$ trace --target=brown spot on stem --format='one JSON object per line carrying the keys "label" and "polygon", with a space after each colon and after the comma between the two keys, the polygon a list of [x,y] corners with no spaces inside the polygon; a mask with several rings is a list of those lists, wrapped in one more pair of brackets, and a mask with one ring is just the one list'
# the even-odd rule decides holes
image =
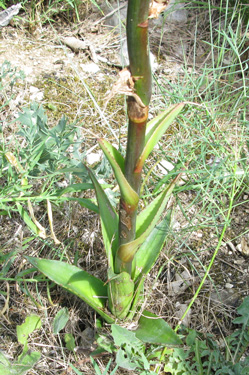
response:
{"label": "brown spot on stem", "polygon": [[127,234],[123,229],[121,232],[121,237],[125,239],[127,238]]}
{"label": "brown spot on stem", "polygon": [[148,106],[144,107],[141,107],[134,98],[128,98],[128,115],[130,120],[135,123],[146,123],[148,116]]}
{"label": "brown spot on stem", "polygon": [[130,214],[134,212],[134,210],[138,209],[137,208],[137,204],[133,205],[127,204],[122,198],[120,203],[121,209],[122,211],[126,211],[127,214]]}
{"label": "brown spot on stem", "polygon": [[145,106],[140,97],[136,94],[134,86],[136,81],[144,77],[140,76],[132,77],[131,74],[129,67],[125,68],[119,72],[119,77],[118,79],[112,88],[111,92],[105,98],[106,103],[105,104],[105,108],[110,100],[117,94],[125,94],[125,95],[133,97],[136,101],[141,107],[145,107]]}
{"label": "brown spot on stem", "polygon": [[120,212],[120,219],[122,224],[129,230],[131,230],[132,225],[131,221],[131,217],[128,214],[124,209],[121,209]]}
{"label": "brown spot on stem", "polygon": [[148,18],[147,20],[139,24],[138,23],[138,27],[144,28],[148,28]]}

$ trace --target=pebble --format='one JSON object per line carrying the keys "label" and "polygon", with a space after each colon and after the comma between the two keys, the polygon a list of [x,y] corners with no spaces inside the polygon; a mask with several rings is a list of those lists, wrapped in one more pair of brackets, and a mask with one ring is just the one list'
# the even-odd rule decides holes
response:
{"label": "pebble", "polygon": [[92,62],[93,63],[81,64],[80,65],[81,67],[85,73],[89,73],[92,74],[97,73],[100,69],[98,65]]}
{"label": "pebble", "polygon": [[30,96],[31,101],[40,101],[44,98],[44,94],[43,92],[39,90],[39,88],[32,86],[30,86],[29,90],[31,95]]}
{"label": "pebble", "polygon": [[87,163],[91,165],[96,163],[99,162],[102,158],[102,153],[100,152],[96,153],[91,153],[87,154],[86,158],[87,162]]}
{"label": "pebble", "polygon": [[234,264],[240,265],[244,264],[245,260],[244,262],[244,259],[240,259],[238,260],[234,260]]}
{"label": "pebble", "polygon": [[233,288],[233,284],[229,283],[226,283],[225,286],[226,289],[232,289]]}
{"label": "pebble", "polygon": [[166,175],[168,172],[169,171],[173,170],[174,169],[174,165],[166,160],[162,160],[158,165],[158,169],[164,174]]}

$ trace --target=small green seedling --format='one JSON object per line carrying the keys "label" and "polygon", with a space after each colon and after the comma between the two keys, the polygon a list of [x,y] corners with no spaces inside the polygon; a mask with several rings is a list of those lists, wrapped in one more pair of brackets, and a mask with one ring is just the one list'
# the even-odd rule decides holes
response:
{"label": "small green seedling", "polygon": [[67,308],[61,308],[63,309],[59,310],[55,317],[53,321],[52,327],[53,329],[53,333],[55,334],[59,334],[60,331],[65,328],[66,325],[69,319],[69,315],[68,310]]}
{"label": "small green seedling", "polygon": [[[69,313],[67,308],[61,308],[63,309],[59,310],[54,319],[52,325],[53,333],[59,335],[59,332],[64,329],[69,319]],[[73,351],[75,348],[76,347],[75,342],[73,335],[69,333],[65,333],[64,338],[65,343],[68,350]]]}
{"label": "small green seedling", "polygon": [[41,328],[41,321],[39,316],[35,315],[31,315],[26,318],[24,323],[17,327],[17,334],[18,342],[23,345],[23,350],[17,361],[13,363],[10,362],[2,352],[0,352],[0,371],[1,375],[23,375],[33,367],[37,363],[40,358],[41,354],[38,352],[30,352],[28,346],[28,339],[30,334],[35,330]]}
{"label": "small green seedling", "polygon": [[70,333],[66,333],[64,336],[64,340],[66,345],[66,348],[71,351],[75,351],[74,350],[76,347],[74,336]]}

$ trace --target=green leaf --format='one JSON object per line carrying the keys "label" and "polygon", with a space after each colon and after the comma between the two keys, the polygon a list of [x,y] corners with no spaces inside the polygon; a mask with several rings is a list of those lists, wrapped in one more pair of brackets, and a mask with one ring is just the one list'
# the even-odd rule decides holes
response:
{"label": "green leaf", "polygon": [[134,259],[135,267],[135,271],[133,275],[133,280],[135,282],[150,271],[156,261],[165,242],[167,234],[169,229],[171,218],[171,212],[169,212],[164,218],[151,232],[140,247],[136,254]]}
{"label": "green leaf", "polygon": [[[135,288],[135,290],[133,296],[133,300],[131,305],[130,312],[127,316],[126,320],[132,320],[138,309],[142,304],[144,300],[144,286],[145,276],[144,274],[140,272],[138,283],[137,281],[135,285],[135,281],[133,277],[132,278],[134,282]],[[136,264],[135,261],[134,259],[134,264]],[[138,305],[139,302],[139,307]]]}
{"label": "green leaf", "polygon": [[16,375],[22,375],[26,373],[29,370],[37,363],[41,356],[41,353],[37,352],[32,352],[30,353],[28,352],[24,354],[21,354],[21,356],[19,356],[18,363],[13,364],[11,370],[11,375],[13,374]]}
{"label": "green leaf", "polygon": [[27,349],[27,343],[29,334],[33,332],[35,329],[39,329],[41,326],[41,320],[39,316],[33,314],[27,317],[26,316],[25,322],[22,324],[17,326],[16,331],[17,329],[17,338],[19,343],[23,345],[24,345],[24,353]]}
{"label": "green leaf", "polygon": [[69,313],[67,308],[65,307],[58,311],[58,312],[55,317],[53,321],[52,328],[53,326],[53,332],[54,334],[58,334],[64,328],[67,323],[69,319]]}
{"label": "green leaf", "polygon": [[16,201],[16,205],[18,209],[20,215],[24,221],[31,231],[37,235],[39,235],[40,231],[38,227],[34,224],[26,210],[22,207],[22,205],[17,202]]}
{"label": "green leaf", "polygon": [[84,190],[92,189],[93,187],[94,186],[90,183],[79,183],[75,184],[72,184],[68,186],[65,188],[57,190],[55,194],[58,196],[60,196],[64,194],[79,192],[83,191]]}
{"label": "green leaf", "polygon": [[116,362],[119,366],[129,370],[133,370],[137,368],[137,367],[142,368],[145,370],[149,370],[150,366],[148,361],[144,354],[145,349],[145,345],[141,340],[137,338],[134,332],[127,329],[123,327],[113,324],[111,328],[112,328],[112,334],[114,341],[115,345],[119,347],[116,357]]}
{"label": "green leaf", "polygon": [[51,280],[60,285],[67,290],[76,295],[83,300],[94,309],[109,323],[112,323],[114,319],[105,311],[105,304],[107,296],[107,288],[102,281],[77,267],[60,261],[42,259],[26,256],[25,257],[28,261]]}
{"label": "green leaf", "polygon": [[74,350],[76,346],[75,342],[74,337],[72,334],[68,333],[67,332],[64,336],[64,339],[66,344],[66,348],[71,351],[75,351]]}
{"label": "green leaf", "polygon": [[[123,174],[124,172],[125,174],[125,161],[123,157],[120,152],[107,141],[104,139],[102,138],[98,140],[99,144],[106,156],[109,161],[109,157],[111,157],[116,161],[120,168]],[[108,156],[106,154],[107,152]]]}
{"label": "green leaf", "polygon": [[111,325],[112,336],[114,340],[115,345],[119,347],[123,345],[130,345],[134,347],[138,350],[142,350],[144,346],[143,342],[139,339],[136,336],[134,332],[136,331],[130,331],[127,329],[118,325],[114,324]]}
{"label": "green leaf", "polygon": [[114,270],[114,260],[115,256],[118,246],[118,217],[116,212],[112,206],[109,200],[104,191],[98,182],[93,173],[89,168],[88,170],[89,174],[94,185],[97,197],[101,222],[102,232],[106,254],[108,259],[108,263],[111,269]]}
{"label": "green leaf", "polygon": [[248,296],[246,297],[245,297],[242,303],[237,309],[238,314],[242,315],[233,320],[233,324],[244,324],[245,326],[249,326],[249,296]]}
{"label": "green leaf", "polygon": [[6,358],[2,351],[0,351],[0,366],[3,366],[3,368],[9,366],[10,364],[9,360]]}
{"label": "green leaf", "polygon": [[91,199],[79,198],[73,198],[69,197],[65,199],[68,200],[72,200],[76,201],[83,207],[87,208],[92,211],[96,213],[99,213],[99,209],[98,208],[94,203],[89,200]]}
{"label": "green leaf", "polygon": [[69,364],[70,366],[74,371],[77,375],[85,375],[83,373],[70,363]]}
{"label": "green leaf", "polygon": [[[176,183],[180,176],[180,173],[163,192],[149,205],[138,215],[137,222],[137,229],[136,236],[139,236],[135,240],[125,244],[121,245],[118,250],[120,258],[125,261],[126,256],[130,258],[134,256],[139,246],[144,242],[151,232],[156,225],[165,208],[168,201],[172,193]],[[149,253],[151,251],[148,249]]]}
{"label": "green leaf", "polygon": [[[12,370],[10,366],[6,367],[4,365],[0,364],[0,371],[1,375],[13,375],[13,374]],[[16,375],[15,372],[14,375]]]}
{"label": "green leaf", "polygon": [[91,353],[93,356],[93,352],[95,354],[97,354],[97,350],[99,353],[99,350],[104,351],[106,351],[112,354],[113,353],[117,350],[116,349],[114,345],[113,340],[110,340],[112,339],[106,336],[108,335],[99,335],[99,333],[96,341],[97,341],[98,348]]}
{"label": "green leaf", "polygon": [[129,205],[133,207],[136,207],[138,203],[139,197],[138,195],[131,186],[124,175],[124,168],[122,156],[119,154],[117,150],[114,153],[114,149],[108,142],[103,139],[102,138],[99,142],[100,146],[111,165],[120,188],[121,195],[126,204]]}
{"label": "green leaf", "polygon": [[[98,364],[94,360],[92,357],[90,357],[91,361],[92,364],[96,375],[107,375],[109,374],[109,370],[112,363],[113,362],[112,359],[110,359],[105,369],[104,370],[104,372],[101,371],[103,371],[102,367],[101,369]],[[117,370],[118,367],[117,364],[111,372],[110,375],[114,375]],[[82,373],[81,375],[83,375]]]}
{"label": "green leaf", "polygon": [[136,227],[136,236],[137,238],[147,231],[149,228],[153,228],[155,226],[164,210],[168,201],[171,196],[176,184],[180,177],[180,173],[150,204],[146,206],[144,210],[140,212],[137,218]]}
{"label": "green leaf", "polygon": [[0,371],[1,375],[12,375],[13,373],[10,366],[8,366],[8,367],[0,363]]}
{"label": "green leaf", "polygon": [[2,252],[1,250],[0,257],[0,264],[2,267],[1,271],[0,272],[0,277],[2,278],[6,277],[6,276],[9,271],[9,270],[16,258],[16,254],[18,253],[18,250],[15,249],[15,250],[8,252],[10,253],[2,254]]}
{"label": "green leaf", "polygon": [[180,112],[184,106],[184,103],[180,103],[173,106],[165,111],[147,124],[145,142],[145,146],[140,156],[137,164],[135,169],[135,173],[139,173],[142,169],[145,161],[169,126],[170,126],[176,117]]}
{"label": "green leaf", "polygon": [[137,338],[146,343],[157,344],[161,344],[169,346],[177,346],[182,344],[182,342],[178,335],[174,332],[170,326],[161,318],[157,317],[156,315],[152,313],[147,311],[143,311],[143,315],[140,317],[137,330],[134,331]]}
{"label": "green leaf", "polygon": [[138,366],[138,364],[135,360],[134,362],[134,357],[128,356],[125,350],[121,349],[120,348],[117,352],[116,357],[116,362],[118,366],[128,370],[130,371],[134,371]]}
{"label": "green leaf", "polygon": [[131,304],[133,299],[134,286],[134,282],[131,280],[130,275],[126,272],[122,272],[119,274],[115,274],[109,269],[108,276],[108,295],[109,307],[114,316],[119,319],[125,319],[130,309]]}

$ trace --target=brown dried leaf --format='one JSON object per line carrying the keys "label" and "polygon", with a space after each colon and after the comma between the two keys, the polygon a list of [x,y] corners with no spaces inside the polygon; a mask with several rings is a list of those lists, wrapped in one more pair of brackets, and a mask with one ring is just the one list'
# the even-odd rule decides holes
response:
{"label": "brown dried leaf", "polygon": [[151,2],[149,13],[149,17],[150,19],[154,18],[158,18],[161,12],[162,12],[166,9],[169,4],[170,0],[155,0]]}
{"label": "brown dried leaf", "polygon": [[38,221],[35,217],[32,205],[30,200],[29,198],[27,202],[28,204],[28,208],[31,218],[33,222],[36,226],[38,229],[38,234],[41,238],[45,239],[47,238],[46,234],[46,230],[45,229]]}
{"label": "brown dried leaf", "polygon": [[110,93],[105,98],[106,102],[105,104],[105,108],[110,100],[117,94],[123,94],[128,96],[132,96],[140,106],[144,108],[145,106],[138,95],[135,93],[134,86],[134,82],[140,78],[141,77],[132,77],[129,68],[125,67],[127,68],[125,68],[119,72],[119,77],[117,81],[114,85]]}

